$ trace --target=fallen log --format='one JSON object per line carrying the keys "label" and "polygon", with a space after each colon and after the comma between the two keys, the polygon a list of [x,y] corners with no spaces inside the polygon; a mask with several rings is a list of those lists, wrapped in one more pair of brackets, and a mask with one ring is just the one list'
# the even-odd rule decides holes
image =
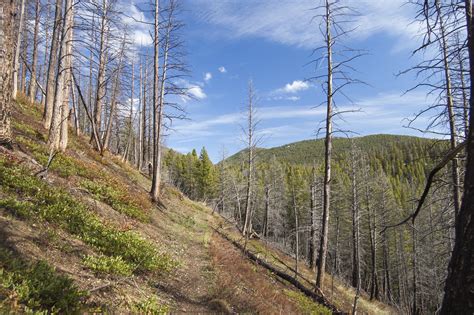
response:
{"label": "fallen log", "polygon": [[288,282],[298,289],[307,296],[316,302],[328,308],[335,314],[344,314],[333,305],[327,301],[327,299],[315,292],[308,288],[292,276],[282,271],[271,265],[253,253],[246,249],[239,243],[233,240],[228,236],[224,233],[214,228],[215,231],[222,237],[231,243],[240,250],[242,251],[242,253],[250,259],[279,277]]}

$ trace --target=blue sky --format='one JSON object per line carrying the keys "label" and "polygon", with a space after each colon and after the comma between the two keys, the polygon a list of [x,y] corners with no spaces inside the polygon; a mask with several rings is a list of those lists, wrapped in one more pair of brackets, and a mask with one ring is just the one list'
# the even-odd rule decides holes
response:
{"label": "blue sky", "polygon": [[[252,79],[258,95],[259,132],[264,136],[263,147],[273,147],[300,140],[314,138],[324,116],[325,108],[315,106],[323,101],[324,95],[318,83],[305,81],[317,73],[315,67],[307,64],[312,59],[311,50],[319,45],[321,37],[316,22],[310,23],[314,11],[310,11],[319,1],[306,0],[184,0],[182,18],[186,24],[183,34],[188,52],[188,61],[193,71],[187,81],[197,99],[184,102],[190,120],[174,122],[172,131],[166,141],[166,145],[183,153],[205,146],[214,162],[220,159],[224,147],[228,156],[244,148],[240,131],[245,118],[244,111],[248,79]],[[361,135],[380,133],[422,135],[421,133],[404,127],[407,119],[432,102],[421,89],[404,95],[406,90],[414,86],[416,82],[411,74],[396,78],[395,74],[417,63],[419,56],[411,56],[411,52],[419,44],[418,25],[411,22],[415,14],[414,8],[404,4],[405,0],[361,0],[351,2],[361,14],[354,23],[358,28],[344,43],[354,48],[368,50],[368,55],[361,58],[353,64],[358,70],[357,78],[366,81],[369,86],[357,85],[345,91],[353,101],[353,105],[341,99],[338,104],[341,110],[360,108],[362,112],[345,114],[345,121],[336,121],[341,129],[350,129]],[[136,38],[145,37],[144,30],[135,32]],[[417,126],[423,128],[427,120],[420,120]]]}

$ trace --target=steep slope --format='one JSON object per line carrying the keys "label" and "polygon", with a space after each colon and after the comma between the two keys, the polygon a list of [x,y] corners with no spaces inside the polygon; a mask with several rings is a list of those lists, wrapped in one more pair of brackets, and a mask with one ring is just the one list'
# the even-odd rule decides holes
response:
{"label": "steep slope", "polygon": [[[287,313],[329,313],[328,309],[315,303],[290,284],[247,259],[234,245],[221,235],[222,231],[230,238],[238,240],[238,232],[222,218],[204,205],[189,200],[174,188],[165,185],[162,203],[158,206],[150,203],[147,191],[150,185],[149,179],[114,156],[102,157],[92,150],[84,137],[72,136],[70,146],[66,153],[55,155],[47,171],[48,155],[45,142],[46,136],[40,122],[40,108],[20,101],[15,107],[13,123],[16,143],[13,151],[0,147],[0,269],[0,311],[5,312],[24,312],[43,310],[65,313],[76,312],[145,313],[179,312],[204,313],[214,312]],[[248,249],[270,253],[291,265],[292,259],[255,240]],[[342,311],[349,311],[352,297],[348,292],[346,297],[338,295],[344,302],[329,302]],[[385,306],[372,305],[368,301],[367,313],[391,310]],[[346,292],[343,285],[335,280],[335,286]],[[269,258],[269,262],[280,268],[278,262]],[[308,280],[312,277],[309,270],[305,270]]]}

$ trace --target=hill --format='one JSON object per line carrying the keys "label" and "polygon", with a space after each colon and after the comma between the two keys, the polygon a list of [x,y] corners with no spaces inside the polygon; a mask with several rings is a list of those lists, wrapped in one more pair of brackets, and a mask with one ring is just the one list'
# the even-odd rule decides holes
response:
{"label": "hill", "polygon": [[[70,148],[64,153],[50,157],[47,152],[45,131],[40,124],[40,106],[21,102],[15,105],[13,125],[15,142],[13,151],[0,146],[0,281],[0,311],[18,313],[41,311],[65,313],[83,312],[136,313],[154,314],[166,312],[275,313],[330,313],[329,309],[311,300],[291,284],[243,256],[241,250],[232,242],[239,243],[238,231],[204,204],[193,202],[169,185],[165,186],[161,204],[157,206],[149,201],[148,190],[151,183],[147,177],[112,155],[101,156],[91,149],[86,138],[72,135]],[[279,270],[285,271],[292,261],[290,257],[254,239],[248,249]],[[330,309],[346,312],[350,309],[353,292],[334,278],[335,288],[331,297],[323,299]],[[389,307],[363,298],[361,304],[365,312],[375,314],[392,312]],[[307,279],[313,278],[311,271],[300,265]]]}
{"label": "hill", "polygon": [[[360,137],[355,137],[354,140],[361,150],[375,155],[382,156],[391,155],[395,149],[402,152],[406,155],[410,152],[428,149],[429,153],[433,154],[437,151],[432,149],[437,143],[445,141],[440,140],[400,135],[377,134]],[[257,155],[259,161],[266,161],[275,158],[282,162],[293,164],[308,165],[315,163],[319,163],[324,157],[324,139],[315,139],[313,140],[305,140],[271,148],[257,148]],[[351,139],[345,138],[334,138],[333,144],[333,148],[336,160],[340,159],[351,149]],[[227,162],[234,163],[245,158],[246,150],[242,150],[226,159]]]}

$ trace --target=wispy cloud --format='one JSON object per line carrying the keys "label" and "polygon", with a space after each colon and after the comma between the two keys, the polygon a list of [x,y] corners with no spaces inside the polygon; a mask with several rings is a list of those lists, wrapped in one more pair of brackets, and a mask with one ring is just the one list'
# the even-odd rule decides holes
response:
{"label": "wispy cloud", "polygon": [[220,66],[218,69],[219,72],[222,73],[227,73],[227,71],[225,67],[224,66]]}
{"label": "wispy cloud", "polygon": [[[318,23],[312,19],[316,13],[313,9],[318,5],[318,1],[310,0],[248,0],[244,6],[239,1],[228,0],[194,0],[193,5],[198,8],[196,12],[200,19],[209,23],[220,26],[215,32],[226,37],[236,38],[243,37],[257,37],[288,45],[310,48],[317,46],[321,41],[321,37],[318,27]],[[413,36],[418,33],[420,25],[412,23],[414,15],[412,6],[406,5],[406,0],[393,0],[389,1],[371,0],[362,0],[358,1],[351,1],[351,5],[361,13],[352,23],[352,27],[358,27],[351,37],[355,40],[367,38],[375,34],[383,33],[403,39],[399,43],[406,43],[406,40],[413,40]]]}

